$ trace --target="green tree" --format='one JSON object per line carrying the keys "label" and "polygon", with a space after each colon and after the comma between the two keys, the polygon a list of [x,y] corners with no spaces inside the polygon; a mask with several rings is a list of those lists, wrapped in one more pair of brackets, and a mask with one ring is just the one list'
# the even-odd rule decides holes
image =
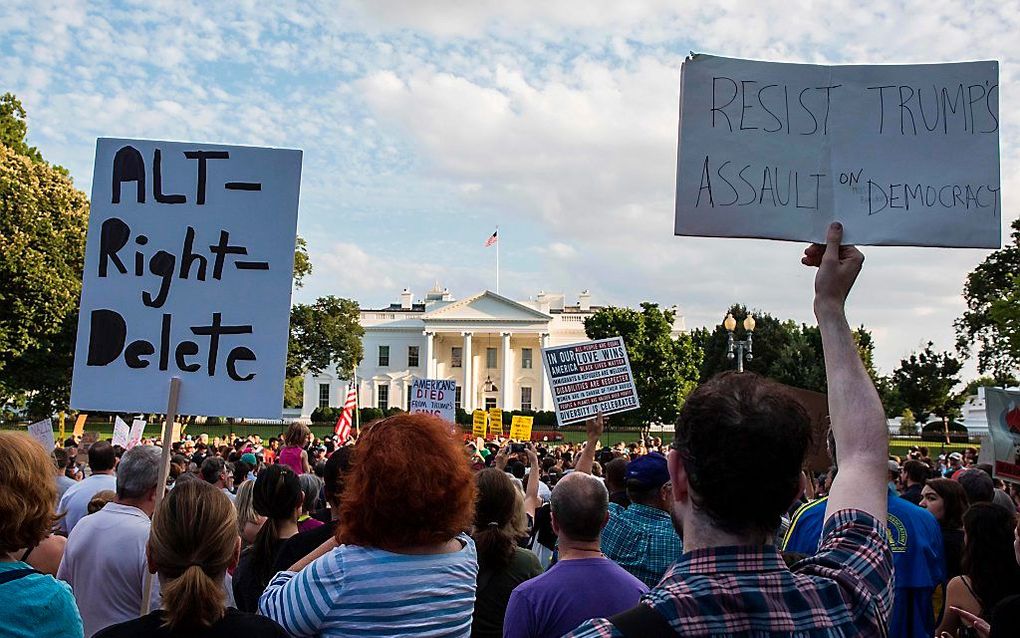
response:
{"label": "green tree", "polygon": [[357,302],[333,296],[320,297],[314,304],[297,304],[292,307],[287,371],[288,377],[302,376],[307,372],[317,373],[334,365],[342,374],[351,371],[361,361],[363,354],[362,338],[364,331],[360,324],[360,311]]}
{"label": "green tree", "polygon": [[1004,379],[997,379],[991,376],[985,375],[972,380],[968,382],[961,394],[965,399],[976,394],[979,387],[1011,387],[1020,385],[1020,380],[1014,377],[1009,376]]}
{"label": "green tree", "polygon": [[4,246],[0,254],[0,402],[24,402],[32,416],[43,416],[67,407],[69,394],[88,214],[88,199],[84,193],[74,188],[64,169],[46,163],[39,152],[24,141],[27,131],[24,109],[15,97],[8,93],[0,97],[0,245]]}
{"label": "green tree", "polygon": [[951,419],[957,416],[964,400],[961,395],[953,393],[953,388],[960,383],[959,374],[962,369],[962,363],[947,352],[938,353],[933,350],[934,343],[929,342],[923,351],[913,353],[906,359],[901,360],[899,367],[894,371],[892,377],[901,398],[920,423],[926,423],[929,416],[933,415],[946,419]]}
{"label": "green tree", "polygon": [[687,395],[696,387],[702,352],[695,345],[691,336],[685,333],[673,339],[672,326],[675,316],[673,311],[660,309],[657,304],[646,302],[641,304],[640,309],[609,307],[601,309],[585,320],[585,329],[589,338],[598,339],[621,336],[625,343],[641,405],[640,409],[615,416],[613,420],[622,425],[637,425],[643,427],[651,423],[669,423],[674,422]]}
{"label": "green tree", "polygon": [[307,249],[307,243],[302,237],[298,236],[296,240],[293,274],[293,284],[295,288],[299,289],[303,286],[305,277],[309,276],[312,272],[312,264]]}
{"label": "green tree", "polygon": [[300,408],[303,404],[303,376],[291,376],[286,379],[284,387],[284,408]]}
{"label": "green tree", "polygon": [[1020,271],[1020,217],[1012,223],[1012,242],[1002,249],[992,253],[968,275],[963,292],[968,310],[955,321],[958,354],[968,356],[972,347],[977,346],[978,372],[990,374],[1001,386],[1001,380],[1015,373],[1020,366],[1020,279],[1016,276]]}
{"label": "green tree", "polygon": [[898,431],[900,435],[907,436],[912,436],[917,435],[919,429],[912,411],[908,408],[903,410],[901,417],[901,422]]}

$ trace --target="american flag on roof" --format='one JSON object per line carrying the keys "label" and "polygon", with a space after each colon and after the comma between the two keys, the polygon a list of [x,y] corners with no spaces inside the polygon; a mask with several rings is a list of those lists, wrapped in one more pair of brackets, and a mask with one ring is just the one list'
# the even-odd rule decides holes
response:
{"label": "american flag on roof", "polygon": [[342,414],[338,419],[335,426],[335,433],[340,439],[341,446],[350,437],[353,419],[353,412],[357,405],[357,393],[356,386],[352,384],[347,386],[347,391]]}
{"label": "american flag on roof", "polygon": [[484,245],[486,247],[492,246],[497,243],[498,239],[498,230],[496,230],[486,241]]}

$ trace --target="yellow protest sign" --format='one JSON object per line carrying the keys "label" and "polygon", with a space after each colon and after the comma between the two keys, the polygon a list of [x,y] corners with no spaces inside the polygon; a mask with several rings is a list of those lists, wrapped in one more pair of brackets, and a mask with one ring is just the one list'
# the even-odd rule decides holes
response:
{"label": "yellow protest sign", "polygon": [[534,417],[530,416],[513,416],[510,429],[510,438],[519,441],[530,441],[531,435]]}
{"label": "yellow protest sign", "polygon": [[489,434],[493,436],[503,436],[504,433],[503,428],[502,412],[501,408],[489,408]]}
{"label": "yellow protest sign", "polygon": [[77,417],[73,431],[73,436],[78,437],[83,435],[86,423],[87,415],[81,412]]}
{"label": "yellow protest sign", "polygon": [[487,428],[488,414],[482,410],[475,410],[473,413],[473,436],[480,437],[485,437]]}

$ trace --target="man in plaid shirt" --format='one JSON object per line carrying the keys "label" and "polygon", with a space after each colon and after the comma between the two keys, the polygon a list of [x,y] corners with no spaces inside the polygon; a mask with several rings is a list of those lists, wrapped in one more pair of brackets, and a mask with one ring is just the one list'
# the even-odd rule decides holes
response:
{"label": "man in plaid shirt", "polygon": [[886,636],[893,591],[892,555],[885,536],[887,433],[884,412],[877,393],[861,361],[845,315],[845,301],[862,266],[864,256],[853,246],[841,246],[842,226],[836,222],[829,227],[826,245],[811,245],[801,262],[816,267],[814,307],[824,348],[831,427],[836,440],[840,471],[831,488],[819,552],[787,569],[775,544],[780,518],[801,491],[801,469],[811,437],[810,420],[801,406],[772,382],[750,373],[725,373],[703,384],[688,398],[676,425],[676,439],[667,458],[672,488],[671,515],[675,525],[683,531],[685,554],[635,608],[611,618],[589,621],[569,635],[576,638],[674,635],[763,638],[769,636],[825,637]]}

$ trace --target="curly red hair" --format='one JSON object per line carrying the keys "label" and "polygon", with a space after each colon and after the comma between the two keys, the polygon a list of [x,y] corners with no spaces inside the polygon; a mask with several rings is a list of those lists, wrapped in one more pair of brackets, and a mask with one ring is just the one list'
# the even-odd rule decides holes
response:
{"label": "curly red hair", "polygon": [[23,548],[35,546],[47,537],[55,519],[54,506],[56,499],[55,467],[49,452],[27,434],[18,432],[0,431],[0,552],[9,553]]}
{"label": "curly red hair", "polygon": [[460,533],[469,530],[473,520],[476,485],[461,445],[450,435],[450,424],[432,415],[403,413],[378,421],[365,428],[358,440],[346,478],[341,504],[341,516],[337,534],[338,541],[347,544],[378,547],[389,550],[447,542]]}

